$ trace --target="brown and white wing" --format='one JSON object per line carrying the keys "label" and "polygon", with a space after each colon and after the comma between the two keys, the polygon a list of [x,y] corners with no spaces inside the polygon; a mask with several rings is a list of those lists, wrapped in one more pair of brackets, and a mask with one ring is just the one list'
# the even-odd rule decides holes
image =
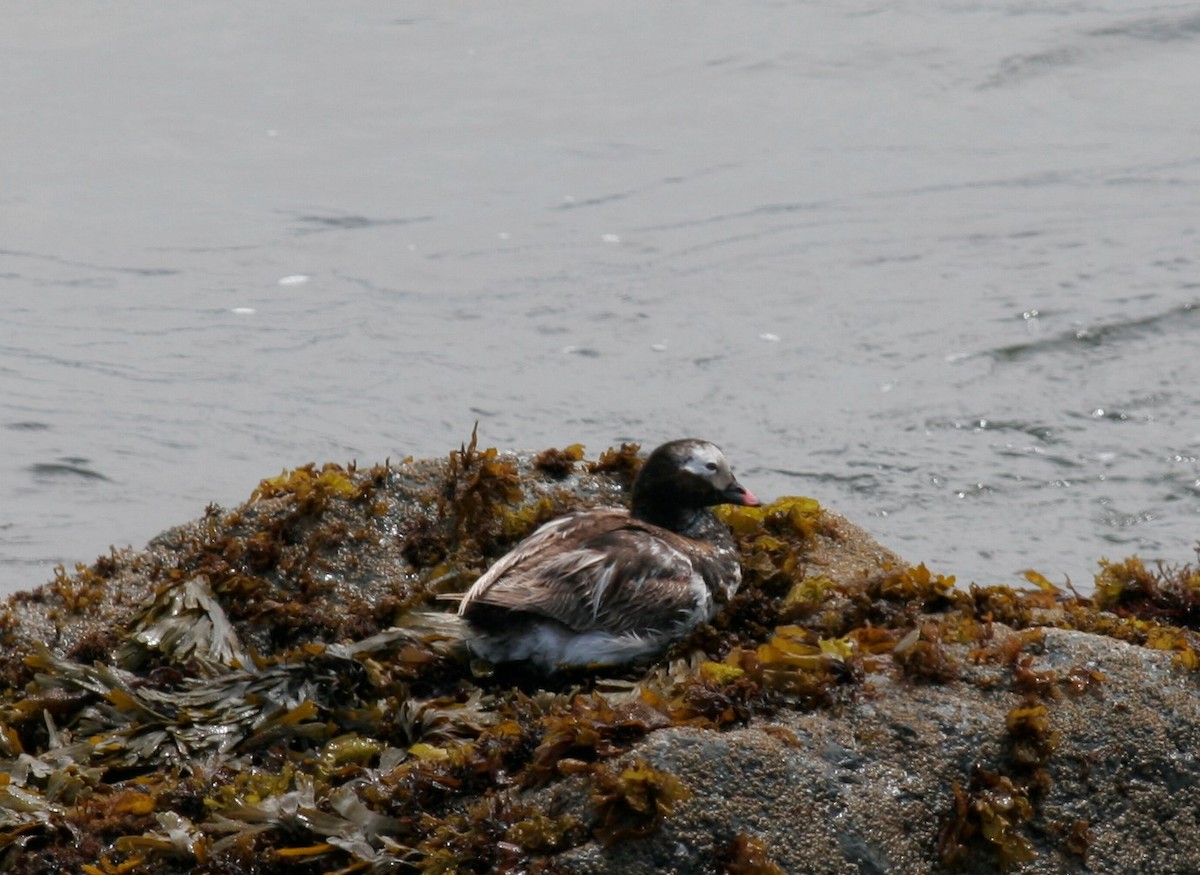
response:
{"label": "brown and white wing", "polygon": [[462,596],[458,613],[465,616],[474,604],[486,604],[518,610],[529,610],[528,602],[534,593],[526,592],[525,582],[542,577],[539,568],[560,558],[575,553],[593,536],[622,527],[629,521],[628,512],[621,509],[582,510],[562,516],[543,525],[487,569]]}
{"label": "brown and white wing", "polygon": [[569,517],[549,523],[499,561],[471,587],[460,606],[460,614],[469,617],[476,605],[526,612],[552,618],[577,631],[601,628],[614,633],[670,626],[712,604],[703,581],[696,572],[684,538],[631,520],[623,511],[611,511],[602,520],[588,515],[573,522]]}
{"label": "brown and white wing", "polygon": [[593,543],[609,557],[610,562],[588,593],[589,625],[617,632],[636,630],[666,629],[689,619],[689,626],[710,615],[713,603],[712,592],[699,569],[702,564],[699,560],[703,549],[687,539],[658,528],[634,522],[628,526],[600,537]]}

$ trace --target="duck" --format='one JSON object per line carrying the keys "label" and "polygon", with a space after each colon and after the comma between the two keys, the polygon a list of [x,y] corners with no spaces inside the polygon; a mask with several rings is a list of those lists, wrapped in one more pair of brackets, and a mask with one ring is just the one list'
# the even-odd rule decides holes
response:
{"label": "duck", "polygon": [[710,510],[720,504],[759,506],[759,499],[737,481],[721,449],[707,440],[688,438],[663,443],[649,454],[633,483],[630,508],[596,508],[573,512],[547,522],[488,568],[460,599],[458,614],[469,628],[465,642],[471,656],[492,664],[524,663],[547,675],[563,669],[622,665],[655,655],[713,616],[739,589],[742,572],[736,545],[730,530]]}

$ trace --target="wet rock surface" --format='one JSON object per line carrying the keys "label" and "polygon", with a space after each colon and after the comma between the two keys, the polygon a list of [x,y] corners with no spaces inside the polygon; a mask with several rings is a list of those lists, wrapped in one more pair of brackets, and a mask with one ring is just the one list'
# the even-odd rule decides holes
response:
{"label": "wet rock surface", "polygon": [[1064,672],[1080,664],[1105,676],[1099,688],[1060,695],[1047,710],[1055,746],[1045,766],[1045,790],[1031,795],[1028,820],[998,795],[977,794],[979,829],[948,862],[947,836],[956,818],[953,787],[968,791],[980,771],[1013,769],[1014,738],[1007,719],[1021,697],[996,683],[995,671],[969,666],[960,680],[948,684],[912,685],[881,677],[871,678],[872,691],[853,706],[837,712],[784,713],[722,733],[684,728],[665,729],[639,744],[632,753],[682,779],[694,793],[656,833],[641,842],[608,847],[592,843],[559,858],[569,872],[630,873],[722,871],[713,865],[743,834],[757,837],[769,851],[771,860],[784,872],[869,873],[944,871],[1097,872],[1193,872],[1200,864],[1194,808],[1186,798],[1200,776],[1194,753],[1200,743],[1195,680],[1172,666],[1171,656],[1084,633],[1049,629],[1031,668]]}
{"label": "wet rock surface", "polygon": [[17,872],[737,872],[1200,872],[1200,840],[1189,796],[1198,779],[1197,637],[1189,627],[1200,579],[1191,567],[1148,569],[1135,559],[1102,566],[1095,598],[1081,598],[1031,574],[1032,590],[968,587],[906,563],[850,523],[806,498],[722,511],[741,546],[746,583],[721,616],[650,664],[542,680],[512,668],[483,674],[464,660],[444,593],[461,592],[493,560],[540,524],[572,507],[622,503],[640,456],[628,445],[588,461],[579,447],[518,456],[470,445],[442,459],[360,469],[309,466],[265,480],[248,503],[164,532],[143,551],[119,551],[9,601],[0,617],[0,864]]}

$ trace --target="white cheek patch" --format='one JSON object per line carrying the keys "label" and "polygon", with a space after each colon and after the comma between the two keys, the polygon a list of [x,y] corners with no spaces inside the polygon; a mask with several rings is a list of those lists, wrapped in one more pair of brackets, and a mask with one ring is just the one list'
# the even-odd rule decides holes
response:
{"label": "white cheek patch", "polygon": [[[734,479],[725,458],[719,449],[711,444],[699,444],[693,447],[683,466],[683,470],[687,471],[710,482],[718,489],[725,489]],[[716,465],[714,470],[709,465]]]}
{"label": "white cheek patch", "polygon": [[[700,444],[693,447],[683,465],[683,469],[698,476],[709,478],[722,471],[728,471],[728,464],[718,448],[710,444]],[[710,464],[718,466],[715,471],[709,468]]]}

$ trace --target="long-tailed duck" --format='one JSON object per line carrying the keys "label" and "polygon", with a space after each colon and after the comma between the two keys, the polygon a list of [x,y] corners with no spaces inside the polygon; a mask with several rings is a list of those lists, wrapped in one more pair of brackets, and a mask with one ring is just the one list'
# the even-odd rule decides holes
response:
{"label": "long-tailed duck", "polygon": [[631,510],[613,508],[576,511],[545,524],[489,568],[462,598],[458,612],[472,628],[466,645],[473,655],[494,663],[525,661],[547,673],[563,667],[624,663],[656,653],[714,615],[719,604],[729,599],[740,586],[741,570],[733,536],[708,508],[717,504],[759,505],[758,498],[738,483],[720,449],[706,440],[686,439],[669,442],[653,450],[633,484]]}

